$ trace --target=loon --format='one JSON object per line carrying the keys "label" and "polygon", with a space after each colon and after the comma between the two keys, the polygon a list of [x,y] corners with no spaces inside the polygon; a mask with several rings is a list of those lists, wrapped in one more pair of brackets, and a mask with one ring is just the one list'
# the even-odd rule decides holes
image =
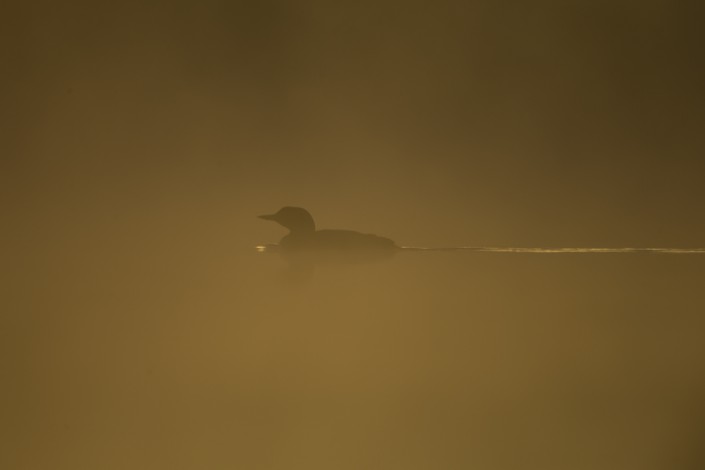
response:
{"label": "loon", "polygon": [[376,257],[393,254],[400,248],[390,239],[370,234],[366,234],[349,230],[316,230],[314,219],[305,208],[287,206],[282,208],[274,214],[260,215],[259,218],[276,222],[288,229],[289,233],[280,240],[279,249],[283,254],[310,254],[319,255],[372,256]]}

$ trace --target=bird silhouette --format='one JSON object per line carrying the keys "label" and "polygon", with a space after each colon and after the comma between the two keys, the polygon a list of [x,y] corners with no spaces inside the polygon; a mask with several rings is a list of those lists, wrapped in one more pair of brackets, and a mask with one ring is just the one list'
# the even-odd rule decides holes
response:
{"label": "bird silhouette", "polygon": [[264,253],[280,253],[285,257],[290,268],[287,275],[292,281],[305,281],[310,279],[316,266],[320,264],[342,264],[375,262],[387,259],[399,251],[410,252],[445,252],[456,251],[495,253],[551,254],[568,253],[696,253],[705,254],[705,248],[571,248],[466,246],[444,247],[423,247],[399,246],[388,238],[347,230],[317,230],[313,217],[305,208],[287,206],[282,208],[274,214],[260,215],[260,218],[276,222],[289,230],[288,234],[282,238],[279,244],[257,245],[257,251]]}
{"label": "bird silhouette", "polygon": [[393,241],[384,237],[347,230],[317,230],[313,217],[305,208],[287,206],[272,214],[258,216],[263,219],[276,222],[288,229],[289,233],[282,238],[278,246],[281,253],[286,254],[303,254],[327,256],[364,257],[381,257],[392,254],[399,249]]}

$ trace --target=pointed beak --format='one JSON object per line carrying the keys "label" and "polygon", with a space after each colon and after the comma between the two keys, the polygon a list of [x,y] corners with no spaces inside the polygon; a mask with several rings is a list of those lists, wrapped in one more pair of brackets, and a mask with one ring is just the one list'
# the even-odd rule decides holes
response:
{"label": "pointed beak", "polygon": [[275,221],[276,219],[276,215],[274,214],[268,214],[266,215],[259,215],[258,217],[265,220],[271,220]]}

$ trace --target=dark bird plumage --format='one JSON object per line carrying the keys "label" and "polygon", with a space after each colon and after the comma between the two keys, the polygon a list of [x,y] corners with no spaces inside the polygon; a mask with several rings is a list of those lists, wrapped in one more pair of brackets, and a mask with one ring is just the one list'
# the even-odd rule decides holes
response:
{"label": "dark bird plumage", "polygon": [[280,242],[280,252],[287,254],[300,253],[323,254],[366,255],[378,255],[395,252],[398,248],[392,240],[379,236],[348,230],[317,230],[312,215],[306,210],[299,207],[284,207],[274,214],[258,216],[263,219],[274,221],[289,229],[290,233],[282,238]]}

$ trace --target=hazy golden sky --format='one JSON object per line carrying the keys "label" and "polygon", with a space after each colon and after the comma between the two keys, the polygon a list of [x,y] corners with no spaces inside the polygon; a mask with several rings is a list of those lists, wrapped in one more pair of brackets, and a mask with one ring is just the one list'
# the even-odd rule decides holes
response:
{"label": "hazy golden sky", "polygon": [[[304,205],[337,224],[336,212],[361,215],[376,222],[398,213],[399,236],[442,242],[458,237],[465,243],[700,246],[705,228],[697,214],[705,195],[702,183],[705,98],[698,2],[634,1],[600,2],[368,2],[172,2],[157,3],[129,2],[107,5],[93,2],[17,3],[4,16],[6,149],[2,158],[4,185],[13,217],[23,219],[30,213],[76,210],[88,218],[98,207],[118,213],[170,202],[168,194],[178,187],[181,197],[242,214],[257,214],[287,204]],[[432,236],[415,218],[441,229]]]}

